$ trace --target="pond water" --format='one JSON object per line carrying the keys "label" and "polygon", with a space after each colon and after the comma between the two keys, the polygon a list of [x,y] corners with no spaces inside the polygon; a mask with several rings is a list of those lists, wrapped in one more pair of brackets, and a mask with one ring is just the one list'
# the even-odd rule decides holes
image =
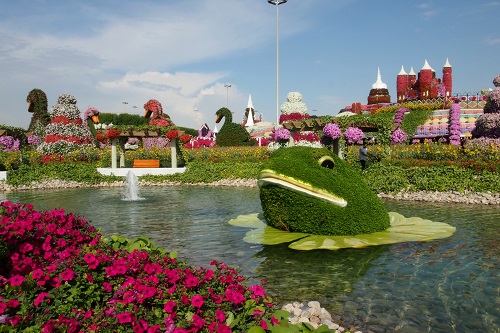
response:
{"label": "pond water", "polygon": [[500,244],[498,240],[500,207],[492,206],[384,201],[388,210],[399,212],[407,217],[416,216],[453,225],[458,229],[452,237],[430,242],[412,242],[359,249],[302,251],[289,250],[286,245],[268,246],[248,244],[242,241],[247,229],[229,225],[227,221],[240,215],[262,212],[257,188],[166,187],[140,188],[141,201],[123,201],[123,188],[91,188],[0,193],[0,200],[31,203],[39,210],[58,208],[83,216],[106,235],[117,234],[132,238],[144,235],[162,247],[179,253],[179,257],[196,267],[201,266],[207,267],[212,259],[223,261],[236,268],[254,284],[267,279],[266,290],[280,302],[318,300],[341,324],[367,332],[500,332],[500,302],[498,276]]}

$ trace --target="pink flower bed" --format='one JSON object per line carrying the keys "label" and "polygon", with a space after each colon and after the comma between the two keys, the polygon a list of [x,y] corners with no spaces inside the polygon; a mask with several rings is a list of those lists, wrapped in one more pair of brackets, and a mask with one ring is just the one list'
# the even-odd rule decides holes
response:
{"label": "pink flower bed", "polygon": [[31,205],[2,202],[0,206],[0,287],[2,291],[0,298],[0,331],[73,332],[220,332],[247,331],[253,326],[264,327],[279,324],[270,313],[274,305],[260,284],[248,287],[243,284],[245,279],[223,263],[213,261],[210,268],[194,269],[153,245],[146,250],[128,251],[122,248],[128,243],[123,239],[107,241],[83,218],[57,210],[38,212]]}

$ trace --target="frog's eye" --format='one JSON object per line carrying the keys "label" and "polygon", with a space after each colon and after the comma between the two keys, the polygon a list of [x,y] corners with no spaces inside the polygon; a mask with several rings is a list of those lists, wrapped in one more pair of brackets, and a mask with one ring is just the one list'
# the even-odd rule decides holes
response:
{"label": "frog's eye", "polygon": [[322,156],[318,161],[318,162],[320,165],[321,166],[329,169],[333,169],[334,167],[334,160],[329,156]]}

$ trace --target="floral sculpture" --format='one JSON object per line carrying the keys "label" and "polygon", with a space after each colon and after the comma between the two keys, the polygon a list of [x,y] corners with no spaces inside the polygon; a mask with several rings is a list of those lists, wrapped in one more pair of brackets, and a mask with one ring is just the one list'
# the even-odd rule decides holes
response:
{"label": "floral sculpture", "polygon": [[31,131],[35,135],[43,138],[45,135],[45,128],[50,122],[50,116],[48,112],[48,103],[46,94],[42,90],[38,89],[34,89],[30,91],[27,97],[28,107],[29,112],[33,113],[31,121],[27,131]]}
{"label": "floral sculpture", "polygon": [[76,105],[77,101],[72,95],[66,94],[59,96],[57,104],[53,106],[50,114],[51,118],[51,122],[46,128],[46,135],[43,142],[36,148],[45,155],[53,155],[62,156],[67,153],[84,148],[92,148],[94,145],[94,139],[89,128],[83,125],[80,111]]}
{"label": "floral sculpture", "polygon": [[360,178],[358,173],[337,156],[327,149],[295,146],[274,151],[264,165],[259,177],[258,183],[260,190],[260,197],[266,223],[276,229],[320,235],[353,235],[386,230],[390,225],[389,216],[382,202],[368,187]]}
{"label": "floral sculpture", "polygon": [[449,130],[450,135],[449,139],[449,143],[455,145],[459,145],[461,144],[460,135],[460,124],[461,110],[460,105],[458,100],[450,107],[449,120],[449,125],[450,123]]}
{"label": "floral sculpture", "polygon": [[163,109],[161,103],[154,99],[150,99],[144,106],[145,111],[144,118],[150,118],[149,125],[154,126],[163,126],[165,127],[174,125],[173,123],[168,115],[163,113]]}
{"label": "floral sculpture", "polygon": [[232,122],[232,115],[230,110],[224,107],[216,111],[216,123],[220,123],[220,122],[224,117],[224,123],[219,132],[217,136],[216,145],[220,147],[225,146],[251,146],[255,143],[251,139],[250,135],[244,127],[239,124]]}
{"label": "floral sculpture", "polygon": [[99,122],[99,118],[100,112],[97,108],[93,107],[89,107],[84,113],[84,120],[85,120],[84,124],[86,124],[89,128],[94,138],[94,142],[97,148],[101,147],[100,146],[100,142],[97,138],[97,131],[96,126]]}
{"label": "floral sculpture", "polygon": [[287,95],[287,102],[284,102],[281,106],[281,111],[282,115],[280,117],[280,124],[284,121],[293,120],[301,120],[309,117],[305,103],[302,102],[302,95],[298,92],[289,92]]}
{"label": "floral sculpture", "polygon": [[490,113],[500,113],[500,74],[493,79],[493,84],[497,87],[493,90],[492,90],[487,93],[486,104],[484,108],[484,112],[485,114]]}

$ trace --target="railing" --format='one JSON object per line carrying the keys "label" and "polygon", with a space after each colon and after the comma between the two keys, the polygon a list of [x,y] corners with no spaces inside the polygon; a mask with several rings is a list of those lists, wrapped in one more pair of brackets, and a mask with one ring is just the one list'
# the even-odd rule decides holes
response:
{"label": "railing", "polygon": [[457,100],[457,98],[460,102],[461,109],[462,108],[467,109],[483,109],[486,103],[486,96],[479,92],[469,93],[471,92],[466,92],[464,93],[459,93],[453,94],[453,99]]}

